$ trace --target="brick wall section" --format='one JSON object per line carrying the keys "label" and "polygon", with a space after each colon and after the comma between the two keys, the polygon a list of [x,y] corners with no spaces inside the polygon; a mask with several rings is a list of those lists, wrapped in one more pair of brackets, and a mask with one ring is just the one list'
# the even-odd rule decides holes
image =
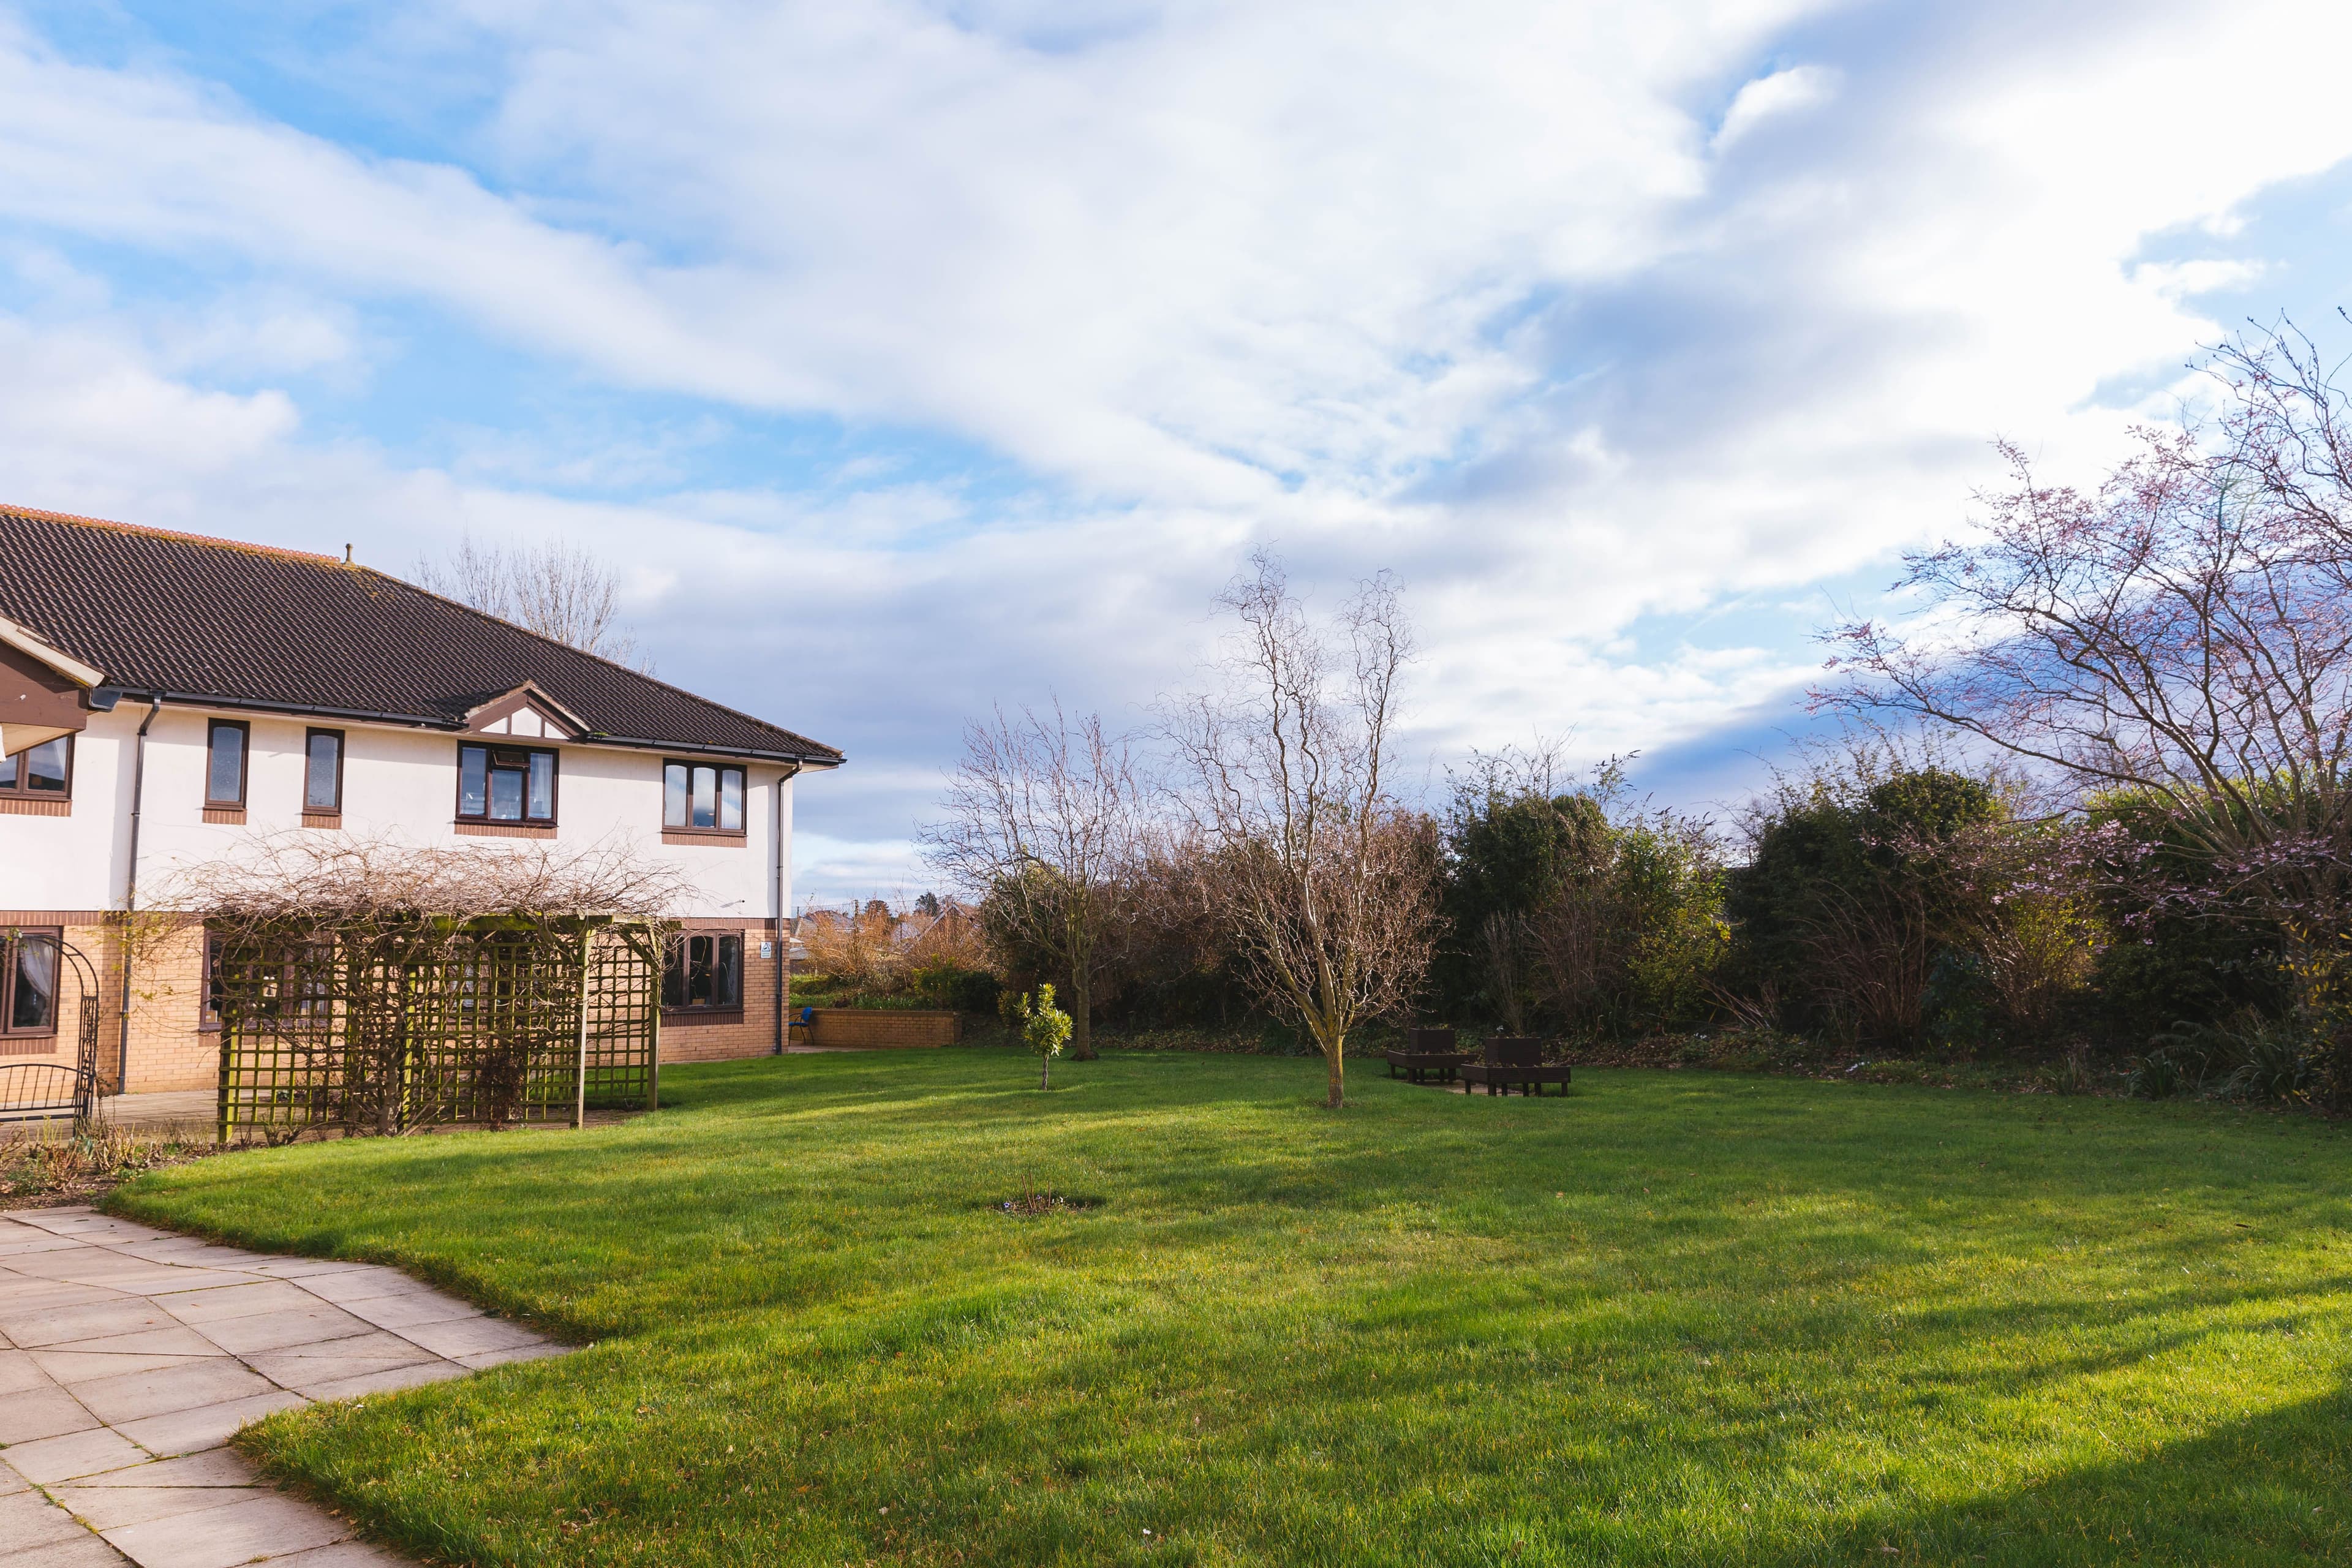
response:
{"label": "brick wall section", "polygon": [[[127,1089],[131,1093],[216,1089],[219,1076],[219,1034],[202,1027],[204,935],[202,925],[193,922],[167,936],[142,941],[132,960],[131,1022]],[[101,1061],[112,1068],[113,1047],[110,1042],[101,1047]]]}
{"label": "brick wall section", "polygon": [[955,1012],[840,1008],[816,1009],[814,1044],[821,1047],[864,1048],[939,1047],[955,1043],[960,1035],[961,1016]]}

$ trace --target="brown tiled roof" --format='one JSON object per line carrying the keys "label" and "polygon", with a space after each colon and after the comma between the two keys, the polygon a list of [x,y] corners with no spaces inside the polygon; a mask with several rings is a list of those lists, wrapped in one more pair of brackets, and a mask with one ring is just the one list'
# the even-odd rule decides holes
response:
{"label": "brown tiled roof", "polygon": [[0,505],[0,613],[55,647],[103,670],[107,684],[129,693],[241,707],[463,728],[467,711],[529,681],[589,724],[592,737],[626,743],[838,763],[840,752],[373,571],[321,555]]}

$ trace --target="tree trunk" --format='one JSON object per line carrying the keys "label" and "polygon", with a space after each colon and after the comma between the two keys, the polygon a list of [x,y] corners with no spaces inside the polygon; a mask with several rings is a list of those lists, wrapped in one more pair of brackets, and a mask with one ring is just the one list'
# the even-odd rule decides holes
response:
{"label": "tree trunk", "polygon": [[1344,1102],[1344,1036],[1325,1043],[1325,1052],[1328,1072],[1327,1100],[1327,1109],[1340,1109]]}
{"label": "tree trunk", "polygon": [[1089,1061],[1097,1058],[1091,1037],[1091,983],[1083,967],[1074,967],[1071,984],[1072,1001],[1073,1036],[1069,1053],[1074,1060]]}
{"label": "tree trunk", "polygon": [[1049,1077],[1050,1073],[1050,1056],[1041,1053],[1041,1090],[1050,1089]]}

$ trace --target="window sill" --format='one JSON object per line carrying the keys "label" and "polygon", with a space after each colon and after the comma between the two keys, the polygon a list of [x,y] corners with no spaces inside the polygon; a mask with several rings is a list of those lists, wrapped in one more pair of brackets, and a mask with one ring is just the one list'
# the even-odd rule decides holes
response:
{"label": "window sill", "polygon": [[37,796],[24,796],[12,794],[0,796],[0,815],[16,815],[47,816],[68,816],[71,812],[70,797],[44,798]]}
{"label": "window sill", "polygon": [[307,828],[340,829],[342,824],[341,813],[338,811],[322,811],[305,809],[300,816],[300,826]]}
{"label": "window sill", "polygon": [[228,825],[244,825],[247,820],[247,810],[241,806],[224,806],[206,805],[202,811],[202,820],[207,824]]}
{"label": "window sill", "polygon": [[558,836],[555,825],[460,819],[454,825],[457,835],[466,837],[501,837],[536,839],[553,839]]}
{"label": "window sill", "polygon": [[667,845],[699,845],[722,847],[742,847],[748,846],[748,833],[740,831],[664,827],[661,841]]}
{"label": "window sill", "polygon": [[740,1005],[730,1007],[673,1008],[666,1005],[661,1009],[661,1021],[664,1026],[680,1026],[688,1027],[715,1025],[741,1024],[745,1017],[745,1009]]}
{"label": "window sill", "polygon": [[0,1057],[40,1055],[44,1056],[55,1054],[61,1048],[60,1036],[53,1032],[46,1035],[27,1034],[0,1035]]}

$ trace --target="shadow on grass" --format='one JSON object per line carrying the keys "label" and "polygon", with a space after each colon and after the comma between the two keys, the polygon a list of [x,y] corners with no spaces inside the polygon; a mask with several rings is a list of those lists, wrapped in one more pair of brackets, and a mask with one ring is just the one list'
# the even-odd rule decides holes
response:
{"label": "shadow on grass", "polygon": [[[1696,1561],[1779,1568],[1850,1563],[1986,1564],[1988,1568],[2042,1568],[2048,1564],[2226,1563],[2242,1568],[2352,1560],[2352,1392],[2339,1391],[2219,1426],[2196,1438],[2167,1445],[2142,1458],[2071,1469],[2031,1485],[1916,1511],[1889,1506],[1808,1542],[1738,1547]],[[2224,1542],[2227,1557],[2211,1555]]]}

